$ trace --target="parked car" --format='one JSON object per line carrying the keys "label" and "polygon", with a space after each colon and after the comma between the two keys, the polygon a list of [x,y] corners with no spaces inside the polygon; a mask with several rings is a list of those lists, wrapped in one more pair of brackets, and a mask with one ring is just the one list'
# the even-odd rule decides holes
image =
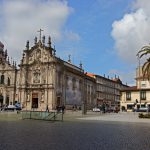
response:
{"label": "parked car", "polygon": [[114,112],[114,107],[108,107],[108,109],[107,107],[105,111],[109,113]]}
{"label": "parked car", "polygon": [[93,112],[100,112],[100,108],[95,107],[94,109],[93,107]]}
{"label": "parked car", "polygon": [[9,105],[5,107],[5,110],[15,110],[16,108],[16,106],[14,105]]}
{"label": "parked car", "polygon": [[134,110],[137,112],[147,112],[148,110],[148,108],[146,107],[141,107],[141,108]]}
{"label": "parked car", "polygon": [[4,110],[13,110],[11,111],[17,110],[21,110],[22,109],[20,105],[18,104],[14,104],[16,105],[9,105],[4,108]]}

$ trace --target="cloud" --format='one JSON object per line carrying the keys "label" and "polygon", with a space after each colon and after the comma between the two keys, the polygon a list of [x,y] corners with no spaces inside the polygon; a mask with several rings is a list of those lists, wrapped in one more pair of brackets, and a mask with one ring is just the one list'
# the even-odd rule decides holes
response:
{"label": "cloud", "polygon": [[148,14],[150,14],[150,8],[149,10],[150,5],[150,1],[148,0],[137,0],[133,3],[133,7],[132,5],[133,9],[137,10],[136,9],[144,8],[144,11]]}
{"label": "cloud", "polygon": [[68,17],[72,11],[72,8],[68,6],[67,1],[65,0],[25,0],[27,1],[21,0],[12,0],[14,1],[9,0],[5,1],[3,0],[0,5],[0,11],[1,9],[0,16],[0,28],[0,40],[5,43],[5,48],[8,48],[8,51],[11,56],[18,60],[19,59],[20,61],[20,55],[25,46],[27,40],[29,40],[33,41],[34,37],[34,36],[38,36],[38,32],[37,32],[41,27],[44,31],[43,34],[49,36],[47,35],[51,35],[53,41],[57,41],[61,39],[62,37],[62,29]]}
{"label": "cloud", "polygon": [[124,15],[122,19],[114,21],[112,25],[112,30],[111,34],[113,38],[115,41],[115,46],[117,53],[120,57],[121,58],[130,63],[136,63],[137,61],[136,55],[139,50],[145,45],[148,45],[150,41],[149,30],[150,32],[150,25],[149,27],[150,21],[150,8],[149,10],[150,5],[150,1],[144,0],[137,0],[133,3],[132,8],[133,8],[132,12]]}

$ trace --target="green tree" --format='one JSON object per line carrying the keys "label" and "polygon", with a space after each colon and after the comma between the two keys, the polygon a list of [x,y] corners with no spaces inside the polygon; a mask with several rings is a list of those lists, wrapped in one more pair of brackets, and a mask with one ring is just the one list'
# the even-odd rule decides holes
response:
{"label": "green tree", "polygon": [[[143,77],[149,78],[147,79],[150,80],[150,58],[148,58],[146,62],[143,64],[142,69]],[[142,47],[140,51],[139,51],[137,55],[139,58],[139,59],[144,56],[150,54],[150,46],[146,46]]]}

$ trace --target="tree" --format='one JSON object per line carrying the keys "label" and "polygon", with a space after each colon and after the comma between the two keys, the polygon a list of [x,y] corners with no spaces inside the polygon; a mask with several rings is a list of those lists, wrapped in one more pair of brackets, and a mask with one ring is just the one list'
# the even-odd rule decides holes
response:
{"label": "tree", "polygon": [[[149,81],[150,79],[150,59],[149,57],[142,67],[142,69],[143,77],[147,77]],[[150,46],[145,46],[143,47],[142,47],[140,51],[139,51],[137,55],[139,58],[139,59],[144,56],[148,54],[150,54]]]}

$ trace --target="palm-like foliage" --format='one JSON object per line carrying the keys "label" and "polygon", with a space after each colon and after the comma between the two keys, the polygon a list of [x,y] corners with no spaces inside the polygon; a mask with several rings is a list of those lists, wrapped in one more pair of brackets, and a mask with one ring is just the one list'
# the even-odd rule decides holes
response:
{"label": "palm-like foliage", "polygon": [[144,46],[144,48],[143,46],[139,52],[138,52],[137,56],[140,58],[145,55],[149,54],[150,52],[150,46]]}
{"label": "palm-like foliage", "polygon": [[148,59],[147,60],[144,64],[142,68],[143,76],[148,78],[149,81],[150,79],[150,58]]}
{"label": "palm-like foliage", "polygon": [[[143,77],[147,77],[149,81],[150,79],[150,58],[148,58],[146,62],[144,64],[142,68]],[[137,57],[138,55],[139,59],[145,55],[150,54],[150,46],[146,46],[142,47],[142,49],[138,52]]]}

